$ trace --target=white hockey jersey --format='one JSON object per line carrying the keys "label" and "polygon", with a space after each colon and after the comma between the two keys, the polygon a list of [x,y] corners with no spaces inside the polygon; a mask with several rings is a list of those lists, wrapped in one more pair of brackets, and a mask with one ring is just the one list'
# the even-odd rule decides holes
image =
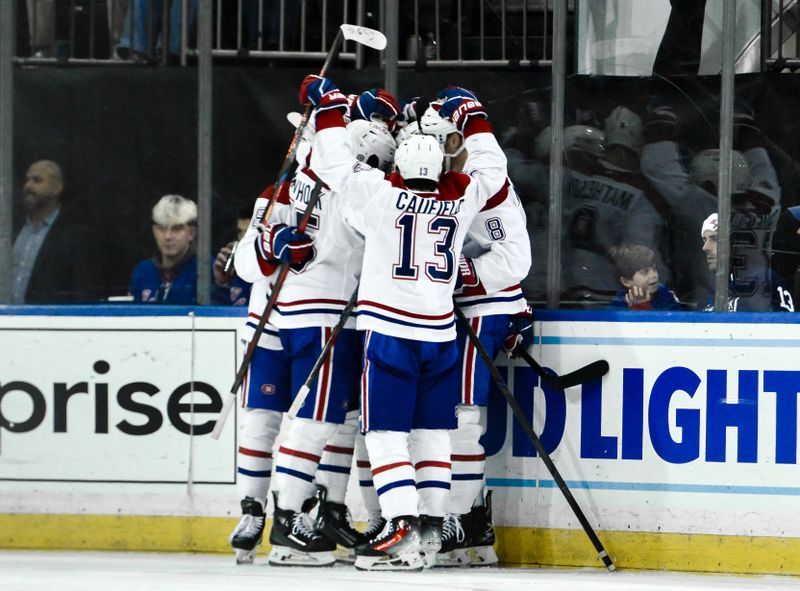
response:
{"label": "white hockey jersey", "polygon": [[[295,328],[336,325],[359,280],[364,246],[364,241],[343,218],[340,198],[326,186],[322,184],[320,197],[308,222],[305,232],[314,239],[313,256],[300,270],[291,269],[280,291],[277,303],[269,321],[279,328]],[[275,210],[270,223],[280,222],[296,226],[303,215],[317,182],[321,182],[309,168],[302,168],[291,181],[287,201],[283,195],[278,198],[283,207]],[[355,319],[351,317],[345,324],[345,328],[355,328]]]}
{"label": "white hockey jersey", "polygon": [[468,232],[463,249],[464,255],[472,259],[480,284],[479,289],[467,288],[455,297],[456,302],[468,318],[497,314],[515,314],[528,308],[519,282],[526,277],[531,266],[531,248],[526,226],[526,218],[524,210],[514,187],[510,182],[506,182],[500,192],[491,198],[476,216]]}
{"label": "white hockey jersey", "polygon": [[[256,250],[256,242],[260,237],[259,224],[269,201],[265,198],[258,198],[255,203],[254,210],[250,225],[239,243],[234,258],[234,267],[238,276],[252,285],[248,307],[248,315],[242,334],[243,340],[248,343],[252,340],[257,326],[265,309],[272,283],[276,278],[277,274],[274,267],[267,266],[260,262]],[[261,335],[257,346],[274,350],[281,350],[282,348],[276,327],[268,323]],[[276,203],[276,208],[280,206]]]}
{"label": "white hockey jersey", "polygon": [[346,150],[347,136],[341,118],[332,113],[327,119],[333,126],[317,130],[312,153],[312,168],[344,199],[346,219],[366,238],[363,267],[358,296],[357,328],[361,330],[374,330],[382,334],[415,340],[441,342],[455,339],[455,321],[452,299],[463,242],[470,224],[489,199],[501,189],[507,176],[505,156],[491,133],[476,133],[466,138],[469,157],[467,165],[473,174],[448,173],[443,176],[435,193],[417,193],[406,188],[403,179],[396,174],[384,179],[383,173],[359,162]]}

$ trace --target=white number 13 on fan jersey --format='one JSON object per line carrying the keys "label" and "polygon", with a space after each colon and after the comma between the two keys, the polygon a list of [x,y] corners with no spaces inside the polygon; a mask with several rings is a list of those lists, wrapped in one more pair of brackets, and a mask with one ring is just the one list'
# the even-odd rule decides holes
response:
{"label": "white number 13 on fan jersey", "polygon": [[[419,266],[416,262],[416,255],[425,256],[424,268],[426,276],[433,282],[447,283],[451,280],[455,267],[455,255],[453,247],[458,222],[455,218],[443,216],[433,218],[427,225],[422,236],[417,237],[417,214],[407,212],[400,215],[395,222],[395,227],[400,231],[399,262],[393,265],[393,277],[398,279],[413,280],[418,279]],[[431,258],[427,258],[429,252],[423,252],[429,245]],[[440,238],[432,242],[432,237]]]}

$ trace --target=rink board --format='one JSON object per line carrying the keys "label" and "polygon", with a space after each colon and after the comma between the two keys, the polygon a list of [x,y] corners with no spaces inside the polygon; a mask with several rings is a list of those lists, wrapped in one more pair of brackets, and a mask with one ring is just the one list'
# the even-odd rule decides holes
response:
{"label": "rink board", "polygon": [[[507,381],[599,537],[619,567],[800,574],[800,513],[796,510],[800,489],[796,476],[800,337],[795,315],[579,312],[539,312],[533,355],[561,374],[602,357],[612,366],[603,380],[562,391],[552,390],[527,367],[498,360]],[[93,308],[3,309],[0,325],[0,547],[227,551],[227,536],[239,515],[235,482],[236,420],[232,416],[217,442],[209,434],[222,401],[228,394],[241,354],[237,341],[243,310],[209,309],[110,306]],[[502,398],[493,396],[487,412],[487,483],[493,491],[499,555],[508,563],[596,566],[600,564],[584,532]],[[347,496],[357,519],[364,519],[356,490]]]}

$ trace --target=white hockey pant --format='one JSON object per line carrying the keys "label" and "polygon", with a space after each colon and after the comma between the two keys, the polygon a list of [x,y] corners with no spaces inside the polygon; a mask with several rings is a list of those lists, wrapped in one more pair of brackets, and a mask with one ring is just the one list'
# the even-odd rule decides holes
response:
{"label": "white hockey pant", "polygon": [[474,501],[481,493],[484,483],[485,451],[479,440],[485,430],[486,418],[486,409],[475,405],[462,405],[457,406],[458,428],[449,432],[451,446],[452,480],[450,494],[447,503],[447,512],[459,515],[469,513]]}
{"label": "white hockey pant", "polygon": [[358,433],[355,438],[355,449],[357,476],[359,482],[361,494],[365,508],[370,517],[381,514],[381,509],[379,499],[373,481],[371,466],[365,442],[365,435]]}
{"label": "white hockey pant", "polygon": [[372,479],[377,492],[383,517],[388,520],[401,515],[417,516],[421,513],[436,516],[444,516],[445,506],[450,484],[450,445],[447,430],[413,430],[409,433],[392,431],[369,431],[365,436],[365,442],[372,468]]}
{"label": "white hockey pant", "polygon": [[416,470],[416,484],[418,492],[418,506],[420,514],[438,517],[444,517],[451,486],[451,453],[449,431],[445,430],[419,429],[411,429],[409,440],[410,454]]}
{"label": "white hockey pant", "polygon": [[314,494],[314,479],[326,443],[336,430],[336,424],[295,417],[291,422],[285,438],[279,448],[275,458],[274,479],[274,488],[278,493],[278,501],[280,508],[299,512],[304,501]]}
{"label": "white hockey pant", "polygon": [[250,497],[259,501],[265,508],[270,481],[273,459],[273,446],[280,429],[282,413],[276,411],[256,408],[244,408],[242,425],[240,429],[239,444],[237,455],[237,489],[241,498]]}
{"label": "white hockey pant", "polygon": [[323,449],[320,463],[316,475],[316,482],[327,487],[327,499],[332,502],[344,504],[346,491],[351,469],[358,421],[359,411],[355,410],[348,412],[344,423],[336,426],[336,430]]}

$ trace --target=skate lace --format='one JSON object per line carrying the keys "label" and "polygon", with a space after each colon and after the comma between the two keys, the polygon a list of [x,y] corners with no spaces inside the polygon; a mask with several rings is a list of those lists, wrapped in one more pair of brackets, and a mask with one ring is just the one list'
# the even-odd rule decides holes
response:
{"label": "skate lace", "polygon": [[462,542],[465,538],[465,533],[461,524],[460,516],[449,513],[444,521],[442,535],[443,539],[454,539],[458,542]]}
{"label": "skate lace", "polygon": [[365,533],[370,539],[374,537],[382,531],[385,526],[381,513],[377,513],[370,515]]}
{"label": "skate lace", "polygon": [[320,537],[314,528],[312,523],[308,515],[302,512],[297,512],[294,516],[292,524],[292,534],[296,536],[303,536],[308,539],[315,539]]}
{"label": "skate lace", "polygon": [[237,536],[242,535],[253,536],[258,535],[263,528],[264,524],[264,516],[256,516],[249,514],[242,515],[242,517],[234,533]]}

